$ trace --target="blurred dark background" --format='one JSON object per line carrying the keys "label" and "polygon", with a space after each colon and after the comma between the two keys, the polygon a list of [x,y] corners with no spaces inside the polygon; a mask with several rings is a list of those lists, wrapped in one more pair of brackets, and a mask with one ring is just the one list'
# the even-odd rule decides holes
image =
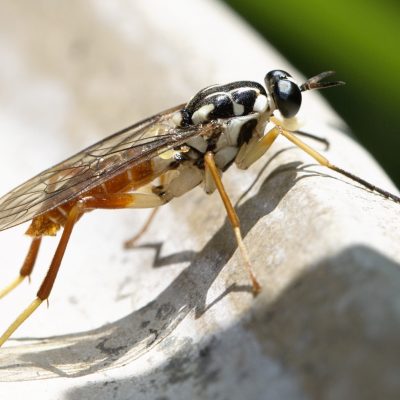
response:
{"label": "blurred dark background", "polygon": [[286,0],[252,0],[248,1],[232,0],[224,1],[239,13],[307,77],[326,70],[337,70],[337,79],[346,81],[347,85],[337,90],[330,90],[321,92],[349,125],[353,134],[374,156],[399,187],[400,185],[400,128],[396,117],[400,114],[400,2],[396,0],[367,1],[363,0],[335,0],[334,2]]}

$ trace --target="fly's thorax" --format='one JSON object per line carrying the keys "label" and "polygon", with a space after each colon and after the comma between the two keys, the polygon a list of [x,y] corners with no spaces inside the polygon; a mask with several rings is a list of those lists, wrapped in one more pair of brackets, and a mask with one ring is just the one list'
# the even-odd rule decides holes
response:
{"label": "fly's thorax", "polygon": [[235,160],[237,154],[242,146],[250,141],[255,136],[259,137],[258,127],[259,123],[266,114],[253,113],[245,116],[237,117],[224,120],[220,119],[216,120],[221,129],[211,135],[201,135],[193,137],[186,141],[184,146],[190,150],[184,152],[183,156],[185,160],[192,162],[201,168],[204,167],[203,159],[206,152],[210,151],[214,153],[215,160],[217,167],[224,172]]}
{"label": "fly's thorax", "polygon": [[213,85],[201,90],[191,99],[180,113],[176,121],[182,125],[195,125],[212,121],[213,120],[245,116],[254,113],[264,113],[271,109],[271,101],[262,85],[251,81],[240,81],[222,85]]}
{"label": "fly's thorax", "polygon": [[215,148],[212,150],[215,156],[215,161],[217,166],[220,170],[224,171],[234,162],[239,151],[242,146],[247,143],[256,135],[258,135],[257,130],[257,126],[260,119],[260,116],[265,114],[252,113],[252,114],[227,120],[224,124],[224,129],[215,144]]}
{"label": "fly's thorax", "polygon": [[205,154],[209,151],[214,153],[217,165],[221,170],[225,170],[233,161],[241,146],[245,143],[249,142],[252,137],[257,134],[257,126],[261,115],[257,113],[254,113],[249,115],[222,120],[222,119],[214,120],[220,129],[196,136],[187,140],[184,145],[177,149],[175,149],[175,153],[179,152],[181,157],[178,161],[189,161],[203,168],[204,166],[203,159]]}
{"label": "fly's thorax", "polygon": [[223,172],[234,162],[241,147],[263,132],[262,123],[272,115],[274,104],[262,86],[258,83],[247,81],[243,81],[224,85],[216,85],[203,89],[193,97],[183,109],[178,111],[172,116],[171,121],[176,127],[181,128],[196,125],[213,126],[214,121],[218,129],[206,129],[201,133],[188,139],[184,144],[159,155],[153,163],[157,164],[156,169],[161,169],[168,163],[170,172],[165,175],[171,175],[172,179],[168,179],[168,184],[164,185],[162,194],[167,199],[180,196],[205,180],[205,174],[204,157],[207,152],[213,152],[217,168]]}

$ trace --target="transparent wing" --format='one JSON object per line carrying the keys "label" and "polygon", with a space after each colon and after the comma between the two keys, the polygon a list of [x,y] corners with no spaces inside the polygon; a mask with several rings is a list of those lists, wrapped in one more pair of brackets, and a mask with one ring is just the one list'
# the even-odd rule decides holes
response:
{"label": "transparent wing", "polygon": [[0,199],[0,230],[6,229],[29,220],[36,216],[44,213],[66,202],[122,172],[132,166],[185,142],[188,138],[200,134],[207,126],[193,126],[185,128],[176,128],[171,118],[174,112],[178,110],[183,106],[179,106],[149,118],[118,132],[91,146],[62,162],[44,171],[11,191]]}

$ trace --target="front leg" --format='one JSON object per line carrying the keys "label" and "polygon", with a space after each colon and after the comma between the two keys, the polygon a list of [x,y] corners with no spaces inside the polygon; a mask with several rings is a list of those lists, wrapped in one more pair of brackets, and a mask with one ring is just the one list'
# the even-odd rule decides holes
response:
{"label": "front leg", "polygon": [[247,169],[255,162],[264,155],[267,150],[268,150],[280,133],[279,129],[275,126],[263,136],[259,138],[255,136],[247,143],[243,144],[238,153],[236,157],[235,163],[239,169]]}
{"label": "front leg", "polygon": [[306,153],[317,161],[319,164],[339,173],[362,185],[372,191],[380,194],[386,198],[390,199],[396,202],[396,203],[400,203],[400,197],[385,190],[363,179],[356,175],[333,164],[327,159],[318,152],[303,142],[298,138],[291,132],[278,125],[279,121],[278,122],[275,118],[271,118],[272,122],[277,124],[276,129],[277,127],[279,133]]}
{"label": "front leg", "polygon": [[[236,164],[239,169],[246,169],[249,167],[266,153],[280,133],[281,134],[282,127],[278,124],[279,120],[274,120],[275,126],[260,138],[257,131],[250,141],[241,147],[236,158]],[[309,138],[324,144],[325,146],[325,150],[329,148],[329,143],[327,139],[299,130],[293,131],[284,130],[287,132]],[[275,118],[272,117],[271,120]]]}

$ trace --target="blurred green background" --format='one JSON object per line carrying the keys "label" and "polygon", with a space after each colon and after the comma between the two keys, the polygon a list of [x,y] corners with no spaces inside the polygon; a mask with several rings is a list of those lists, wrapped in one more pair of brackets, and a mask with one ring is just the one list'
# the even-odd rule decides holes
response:
{"label": "blurred green background", "polygon": [[344,80],[347,84],[339,90],[321,91],[348,124],[356,138],[372,153],[398,186],[400,186],[400,128],[397,118],[400,114],[400,0],[337,0],[330,2],[311,0],[307,1],[253,0],[248,1],[226,0],[224,1],[239,13],[307,77],[326,70],[337,70],[337,79]]}

